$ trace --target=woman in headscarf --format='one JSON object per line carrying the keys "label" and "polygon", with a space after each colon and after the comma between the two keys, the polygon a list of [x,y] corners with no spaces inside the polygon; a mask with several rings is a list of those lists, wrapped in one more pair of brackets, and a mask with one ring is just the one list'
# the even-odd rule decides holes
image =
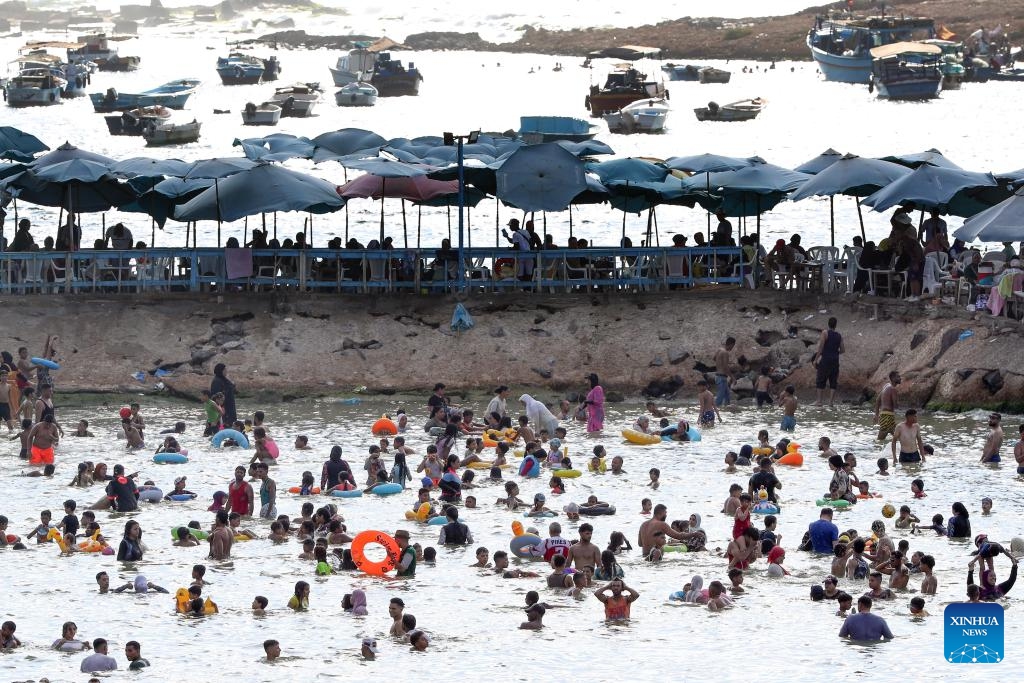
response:
{"label": "woman in headscarf", "polygon": [[542,430],[547,430],[550,435],[554,435],[555,430],[558,426],[558,420],[545,405],[528,394],[522,394],[519,400],[523,404],[527,417],[536,429],[537,434]]}
{"label": "woman in headscarf", "polygon": [[694,513],[690,515],[686,541],[688,552],[694,552],[706,550],[707,534],[701,527],[702,517],[700,514]]}
{"label": "woman in headscarf", "polygon": [[217,363],[214,368],[214,378],[211,383],[210,391],[211,396],[221,392],[224,396],[223,406],[223,423],[227,426],[231,426],[237,419],[235,400],[235,386],[231,380],[226,377],[226,365],[223,363]]}
{"label": "woman in headscarf", "polygon": [[603,389],[600,384],[598,376],[593,372],[586,377],[590,381],[591,388],[583,402],[587,409],[587,430],[588,434],[596,434],[602,431],[604,418],[604,403],[605,399]]}
{"label": "woman in headscarf", "polygon": [[[1012,555],[1008,555],[1012,566],[1009,578],[1005,582],[996,583],[996,576],[994,571],[985,567],[983,563],[980,575],[980,599],[984,601],[993,601],[1003,597],[1011,590],[1016,581],[1018,565],[1018,560]],[[974,585],[974,565],[981,560],[980,556],[975,556],[969,563],[967,582],[968,587]]]}
{"label": "woman in headscarf", "polygon": [[785,552],[782,547],[775,545],[769,552],[767,556],[768,566],[767,574],[771,577],[781,577],[789,574],[782,564],[785,557]]}
{"label": "woman in headscarf", "polygon": [[708,599],[707,591],[703,590],[703,578],[699,575],[694,575],[689,585],[689,589],[684,592],[683,601],[689,603],[706,604]]}
{"label": "woman in headscarf", "polygon": [[360,589],[354,589],[351,595],[352,608],[351,613],[355,616],[366,616],[368,613],[366,596],[364,591]]}

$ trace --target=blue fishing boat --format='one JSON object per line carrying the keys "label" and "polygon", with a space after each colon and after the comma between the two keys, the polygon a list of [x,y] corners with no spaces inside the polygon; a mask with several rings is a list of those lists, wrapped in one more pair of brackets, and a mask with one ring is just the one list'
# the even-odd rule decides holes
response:
{"label": "blue fishing boat", "polygon": [[380,52],[377,57],[370,82],[378,91],[379,97],[398,96],[413,96],[418,95],[418,90],[423,79],[421,74],[412,62],[406,67],[398,60],[392,60],[389,52]]}
{"label": "blue fishing boat", "polygon": [[217,72],[224,85],[236,85],[255,84],[261,82],[268,68],[264,61],[255,57],[238,53],[232,53],[227,57],[218,57],[217,62]]}
{"label": "blue fishing boat", "polygon": [[703,67],[691,64],[683,65],[678,65],[670,62],[665,64],[661,68],[662,71],[670,81],[698,81],[700,77],[699,71]]}
{"label": "blue fishing boat", "polygon": [[848,83],[868,84],[872,73],[872,59],[870,49],[898,42],[925,40],[935,38],[936,34],[933,20],[929,18],[901,18],[884,16],[855,19],[832,19],[819,16],[805,41],[825,80]]}
{"label": "blue fishing boat", "polygon": [[592,139],[596,134],[598,128],[587,121],[573,117],[557,116],[520,116],[520,123],[519,136],[528,144],[565,140],[579,142]]}
{"label": "blue fishing boat", "polygon": [[872,67],[872,78],[868,89],[876,89],[878,98],[897,100],[923,100],[937,97],[942,88],[943,74],[938,63],[943,51],[938,45],[923,43],[900,42],[873,48],[869,51],[873,58]]}
{"label": "blue fishing boat", "polygon": [[194,93],[201,81],[194,79],[182,79],[166,83],[156,88],[139,93],[119,93],[115,88],[108,88],[105,93],[89,93],[95,112],[104,112],[126,111],[143,107],[158,105],[177,110],[183,109],[190,96]]}

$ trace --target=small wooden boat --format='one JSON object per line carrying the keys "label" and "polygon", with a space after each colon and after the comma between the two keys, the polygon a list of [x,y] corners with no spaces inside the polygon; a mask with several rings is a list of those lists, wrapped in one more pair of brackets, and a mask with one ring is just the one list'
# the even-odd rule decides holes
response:
{"label": "small wooden boat", "polygon": [[371,106],[375,105],[378,95],[378,91],[374,86],[367,82],[357,81],[346,85],[336,92],[335,97],[337,106]]}
{"label": "small wooden boat", "polygon": [[704,84],[715,83],[729,83],[731,76],[731,72],[713,67],[703,67],[698,70],[698,75],[700,83]]}
{"label": "small wooden boat", "polygon": [[664,84],[646,80],[646,75],[628,65],[622,65],[609,73],[603,87],[592,84],[584,103],[591,113],[591,117],[600,117],[609,112],[616,112],[635,101],[644,98],[662,98],[667,96]]}
{"label": "small wooden boat", "polygon": [[768,102],[761,98],[752,98],[754,99],[743,100],[719,106],[716,102],[709,102],[707,107],[695,108],[694,112],[699,121],[744,121],[756,118]]}
{"label": "small wooden boat", "polygon": [[8,81],[5,87],[4,95],[9,107],[46,106],[59,104],[62,100],[62,92],[67,83],[64,79],[56,75],[49,69],[28,69],[20,71],[18,75]]}
{"label": "small wooden boat", "polygon": [[269,101],[281,107],[282,111],[281,117],[303,117],[310,116],[315,106],[321,99],[321,90],[318,83],[296,83],[292,85],[276,89],[274,94]]}
{"label": "small wooden boat", "polygon": [[201,82],[194,79],[182,79],[166,83],[158,87],[139,93],[119,93],[115,88],[108,88],[105,93],[90,93],[89,96],[95,111],[99,113],[131,110],[140,107],[159,105],[178,110],[183,109],[186,103]]}
{"label": "small wooden boat", "polygon": [[199,139],[201,125],[197,120],[188,123],[176,124],[165,123],[151,126],[144,129],[142,134],[148,146],[160,146],[195,142]]}
{"label": "small wooden boat", "polygon": [[263,60],[255,57],[238,53],[232,53],[227,57],[217,58],[217,71],[224,85],[236,85],[255,84],[261,82],[267,69],[266,65]]}
{"label": "small wooden boat", "polygon": [[145,107],[123,112],[121,114],[105,116],[105,122],[111,135],[141,136],[145,128],[151,124],[160,124],[169,119],[172,113],[169,108],[159,106]]}
{"label": "small wooden boat", "polygon": [[329,68],[335,86],[342,87],[360,81],[365,77],[370,77],[374,70],[376,55],[366,49],[370,43],[360,42],[355,42],[355,49],[350,50],[347,54],[339,57],[335,67]]}
{"label": "small wooden boat", "polygon": [[670,81],[690,81],[692,82],[699,81],[699,77],[700,66],[690,64],[684,65],[679,65],[669,62],[661,67],[662,72],[667,76]]}
{"label": "small wooden boat", "polygon": [[643,133],[658,133],[664,129],[670,107],[666,98],[651,98],[636,101],[624,107],[618,112],[605,114],[604,118],[611,132],[626,133],[638,132]]}
{"label": "small wooden boat", "polygon": [[267,102],[257,105],[251,102],[246,104],[242,112],[243,125],[267,125],[272,126],[277,125],[281,117],[282,111],[281,107],[276,104]]}

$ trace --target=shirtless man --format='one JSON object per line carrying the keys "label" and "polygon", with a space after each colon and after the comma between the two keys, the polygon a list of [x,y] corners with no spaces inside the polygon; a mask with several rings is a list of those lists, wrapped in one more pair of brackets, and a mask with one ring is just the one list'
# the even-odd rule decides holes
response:
{"label": "shirtless man", "polygon": [[878,441],[884,441],[887,436],[894,433],[896,426],[895,412],[897,408],[898,397],[896,388],[901,382],[901,378],[898,372],[894,371],[889,373],[889,381],[883,388],[876,401],[873,424],[879,424]]}
{"label": "shirtless man", "polygon": [[52,414],[47,414],[42,421],[34,425],[29,433],[28,438],[30,445],[30,464],[34,466],[40,466],[54,463],[54,447],[59,441],[59,429],[54,420]]}
{"label": "shirtless man", "polygon": [[56,419],[55,414],[55,409],[53,401],[53,386],[48,384],[41,387],[39,397],[36,401],[35,405],[34,422],[38,423],[43,421],[44,417],[48,415],[52,418],[51,422],[56,426],[59,434],[63,437],[63,431]]}
{"label": "shirtless man", "polygon": [[831,441],[829,437],[821,437],[818,442],[819,454],[822,457],[827,459],[834,455],[838,454],[831,446]]}
{"label": "shirtless man", "polygon": [[896,446],[898,441],[900,448],[900,452],[897,461],[902,464],[924,464],[925,460],[924,449],[920,433],[920,427],[917,421],[917,411],[909,408],[905,413],[905,422],[896,426],[891,445],[893,460],[897,460]]}
{"label": "shirtless man", "polygon": [[142,435],[136,425],[129,419],[122,420],[122,426],[126,440],[128,450],[134,450],[145,447]]}
{"label": "shirtless man", "polygon": [[730,353],[735,346],[735,339],[731,336],[726,338],[724,345],[715,353],[714,359],[716,370],[716,388],[717,388],[715,400],[716,405],[720,406],[729,404],[731,400],[729,385],[731,379],[730,366]]}
{"label": "shirtless man", "polygon": [[569,548],[567,560],[572,563],[577,571],[581,571],[585,566],[597,567],[601,566],[601,551],[599,547],[591,542],[593,531],[592,525],[588,523],[583,523],[579,528],[580,540]]}
{"label": "shirtless man", "polygon": [[231,549],[234,539],[230,527],[228,513],[223,510],[217,511],[214,527],[209,537],[210,551],[209,558],[215,560],[222,560],[229,559]]}
{"label": "shirtless man", "polygon": [[80,420],[75,430],[71,434],[71,436],[78,437],[94,437],[94,434],[88,430],[88,421],[84,420]]}
{"label": "shirtless man", "polygon": [[708,384],[705,380],[698,381],[698,424],[704,428],[710,428],[714,427],[716,416],[720,422],[722,420],[716,404],[716,399],[709,389]]}
{"label": "shirtless man", "polygon": [[662,556],[661,548],[666,542],[665,535],[680,541],[685,541],[684,534],[676,531],[666,522],[667,516],[667,506],[659,504],[654,507],[651,519],[642,523],[638,532],[638,544],[641,548],[643,557],[651,561],[659,561]]}
{"label": "shirtless man", "polygon": [[1001,425],[1001,413],[990,413],[988,424],[990,431],[985,443],[981,459],[982,463],[1000,462],[1000,451],[1004,438],[1004,434]]}

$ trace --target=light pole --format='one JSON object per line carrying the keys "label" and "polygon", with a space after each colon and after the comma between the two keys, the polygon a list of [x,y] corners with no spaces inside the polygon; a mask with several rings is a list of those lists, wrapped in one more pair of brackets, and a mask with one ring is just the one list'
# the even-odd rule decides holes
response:
{"label": "light pole", "polygon": [[465,287],[464,233],[464,218],[463,214],[465,202],[464,159],[464,141],[475,145],[481,132],[477,130],[464,135],[456,135],[449,132],[442,133],[445,146],[457,145],[458,198],[458,238],[457,288],[461,293]]}

